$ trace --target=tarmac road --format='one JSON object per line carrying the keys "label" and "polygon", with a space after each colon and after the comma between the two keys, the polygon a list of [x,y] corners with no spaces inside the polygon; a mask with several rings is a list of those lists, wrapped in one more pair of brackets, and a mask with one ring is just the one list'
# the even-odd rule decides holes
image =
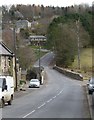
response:
{"label": "tarmac road", "polygon": [[[54,55],[51,53],[50,55],[50,53],[46,55],[48,56],[43,57],[42,63],[45,68],[45,69],[47,76],[47,83],[39,88],[32,88],[26,91],[24,92],[28,92],[23,96],[19,97],[13,100],[13,104],[11,106],[7,106],[7,104],[2,110],[2,117],[5,118],[83,118],[90,118],[90,114],[87,100],[86,95],[86,93],[83,87],[82,81],[80,81],[74,80],[65,76],[54,70],[50,67],[48,65],[49,61],[50,63]],[[29,95],[28,93],[29,90]]]}

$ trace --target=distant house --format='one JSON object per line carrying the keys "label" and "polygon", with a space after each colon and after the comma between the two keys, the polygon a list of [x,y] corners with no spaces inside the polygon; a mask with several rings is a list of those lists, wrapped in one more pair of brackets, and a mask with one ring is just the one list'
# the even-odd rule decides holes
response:
{"label": "distant house", "polygon": [[18,20],[16,23],[16,27],[19,28],[24,28],[31,27],[31,23],[27,20]]}
{"label": "distant house", "polygon": [[29,36],[29,41],[31,44],[32,45],[38,45],[36,46],[41,45],[45,45],[45,44],[47,40],[47,38],[46,37],[41,35],[39,35],[31,36],[33,35]]}
{"label": "distant house", "polygon": [[54,15],[53,17],[52,15],[51,21],[54,19],[59,17],[59,15]]}
{"label": "distant house", "polygon": [[39,24],[39,22],[37,21],[32,21],[31,24],[33,26],[35,26]]}
{"label": "distant house", "polygon": [[29,28],[31,27],[31,23],[27,20],[18,20],[16,23],[16,32],[19,33],[20,31],[20,29],[24,28],[22,29]]}

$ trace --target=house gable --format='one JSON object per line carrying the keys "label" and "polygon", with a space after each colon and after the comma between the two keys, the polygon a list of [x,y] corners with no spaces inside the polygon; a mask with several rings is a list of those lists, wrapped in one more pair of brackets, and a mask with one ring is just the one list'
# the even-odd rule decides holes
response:
{"label": "house gable", "polygon": [[13,56],[13,52],[2,42],[0,42],[0,55],[3,56]]}

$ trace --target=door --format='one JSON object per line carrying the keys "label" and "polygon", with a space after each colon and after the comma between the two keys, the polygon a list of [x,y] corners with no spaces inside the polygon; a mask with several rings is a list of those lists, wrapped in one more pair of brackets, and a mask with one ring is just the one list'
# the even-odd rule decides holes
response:
{"label": "door", "polygon": [[9,96],[6,84],[6,78],[1,79],[3,80],[2,85],[2,95],[4,98],[4,100],[5,102],[9,100]]}

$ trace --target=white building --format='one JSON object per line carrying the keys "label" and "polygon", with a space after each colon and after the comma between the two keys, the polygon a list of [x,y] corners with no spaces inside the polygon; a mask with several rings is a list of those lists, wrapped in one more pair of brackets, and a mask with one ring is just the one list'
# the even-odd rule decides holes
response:
{"label": "white building", "polygon": [[18,20],[16,23],[16,27],[19,28],[26,28],[29,27],[27,28],[31,27],[31,23],[27,20]]}

